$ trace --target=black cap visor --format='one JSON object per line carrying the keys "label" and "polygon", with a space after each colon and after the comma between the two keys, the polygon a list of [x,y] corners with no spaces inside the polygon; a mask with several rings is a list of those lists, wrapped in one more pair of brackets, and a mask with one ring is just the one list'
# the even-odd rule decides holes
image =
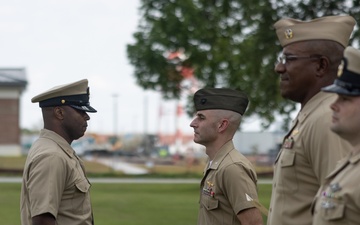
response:
{"label": "black cap visor", "polygon": [[98,111],[89,105],[69,105],[72,107],[78,110],[79,110],[91,113],[95,113]]}
{"label": "black cap visor", "polygon": [[327,86],[321,89],[321,90],[325,92],[336,93],[342,95],[355,96],[359,96],[360,94],[360,89],[353,89],[349,90],[349,89],[343,87],[336,84],[332,84],[332,85]]}

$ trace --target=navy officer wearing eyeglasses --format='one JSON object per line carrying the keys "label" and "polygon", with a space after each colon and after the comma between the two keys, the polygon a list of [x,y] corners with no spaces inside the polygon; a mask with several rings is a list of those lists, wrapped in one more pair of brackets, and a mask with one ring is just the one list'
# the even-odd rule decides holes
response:
{"label": "navy officer wearing eyeglasses", "polygon": [[321,88],[332,84],[337,76],[337,70],[355,24],[355,20],[350,16],[329,16],[307,21],[302,21],[288,18],[280,20],[274,24],[278,38],[283,49],[275,68],[280,77],[280,92],[283,97],[299,104],[300,110],[283,140],[282,146],[275,161],[272,194],[267,225],[312,225],[311,204],[320,186],[326,177],[335,167],[336,163],[350,151],[350,145],[335,134],[330,130],[332,112],[329,106],[336,99],[336,95],[331,95],[321,92]]}

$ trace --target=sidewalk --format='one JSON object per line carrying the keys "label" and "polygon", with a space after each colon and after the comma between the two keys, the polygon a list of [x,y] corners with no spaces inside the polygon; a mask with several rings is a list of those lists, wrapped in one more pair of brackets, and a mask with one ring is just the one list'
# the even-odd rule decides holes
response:
{"label": "sidewalk", "polygon": [[101,159],[87,158],[87,160],[92,161],[94,161],[105,165],[110,167],[114,170],[117,171],[121,171],[125,174],[132,175],[136,175],[147,174],[148,172],[146,169],[138,167],[138,166],[128,163],[125,162],[115,158],[103,158]]}
{"label": "sidewalk", "polygon": [[[166,178],[114,178],[89,178],[90,182],[93,183],[165,183],[189,183],[200,184],[200,179],[184,179],[178,178],[180,179]],[[0,177],[0,183],[19,183],[23,182],[21,177]],[[270,184],[272,183],[272,179],[260,179],[257,184]]]}

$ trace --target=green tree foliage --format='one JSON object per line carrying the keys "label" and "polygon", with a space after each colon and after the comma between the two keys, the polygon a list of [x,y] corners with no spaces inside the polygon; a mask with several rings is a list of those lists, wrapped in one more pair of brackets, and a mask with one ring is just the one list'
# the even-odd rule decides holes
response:
{"label": "green tree foliage", "polygon": [[[184,89],[181,84],[186,77],[179,71],[176,65],[193,68],[195,77],[205,86],[212,87],[229,87],[245,91],[251,100],[246,116],[257,115],[262,119],[265,129],[274,121],[276,115],[281,115],[285,122],[289,120],[289,113],[295,110],[295,104],[282,98],[279,93],[279,82],[278,75],[273,71],[277,56],[282,51],[272,25],[282,17],[290,17],[304,20],[329,15],[350,14],[360,21],[359,0],[349,1],[340,0],[336,1],[325,0],[321,1],[315,0],[302,1],[264,0],[142,0],[140,9],[141,17],[137,31],[134,35],[135,43],[127,46],[128,59],[135,68],[135,75],[138,84],[145,89],[158,90],[163,94],[164,98],[173,99],[179,98]],[[188,58],[180,62],[169,62],[165,57],[167,52],[175,52],[183,49]],[[357,29],[352,41],[358,41],[360,35]]]}

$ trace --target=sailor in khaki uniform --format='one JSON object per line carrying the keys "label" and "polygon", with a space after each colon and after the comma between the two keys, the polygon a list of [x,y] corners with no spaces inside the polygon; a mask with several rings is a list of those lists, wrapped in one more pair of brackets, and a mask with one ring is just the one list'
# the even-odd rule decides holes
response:
{"label": "sailor in khaki uniform", "polygon": [[25,164],[23,178],[21,194],[21,225],[43,224],[72,225],[87,225],[94,224],[90,199],[90,183],[86,176],[83,163],[70,145],[72,141],[77,139],[84,135],[87,127],[87,122],[90,118],[88,112],[96,112],[96,110],[89,105],[89,95],[88,80],[84,79],[73,83],[55,87],[45,92],[34,97],[31,102],[39,102],[43,114],[44,126],[40,133],[40,137],[34,142],[30,150]]}
{"label": "sailor in khaki uniform", "polygon": [[241,224],[258,225],[263,224],[260,211],[254,205],[254,201],[258,200],[257,191],[257,177],[254,169],[250,162],[239,152],[235,149],[232,141],[233,137],[241,122],[241,118],[247,107],[248,103],[248,99],[246,95],[241,92],[224,88],[205,88],[196,92],[194,96],[194,104],[197,112],[196,116],[190,125],[194,130],[194,141],[206,147],[206,153],[209,157],[200,186],[200,206],[198,218],[198,225],[237,225]]}
{"label": "sailor in khaki uniform", "polygon": [[331,111],[329,106],[337,96],[321,92],[321,88],[332,84],[336,77],[337,67],[340,63],[344,50],[347,45],[355,23],[354,19],[349,16],[328,16],[309,21],[301,21],[293,19],[282,19],[274,24],[278,38],[283,49],[275,70],[280,76],[280,94],[284,97],[300,104],[301,109],[294,121],[290,130],[284,138],[282,146],[275,162],[272,193],[267,225],[308,225],[312,224],[311,205],[312,201],[324,179],[335,167],[336,163],[350,151],[350,145],[330,131]]}
{"label": "sailor in khaki uniform", "polygon": [[327,176],[325,182],[320,188],[315,200],[313,212],[313,225],[330,225],[334,224],[339,225],[343,224],[350,225],[355,225],[360,224],[360,188],[359,184],[360,178],[360,63],[360,51],[352,47],[347,47],[344,52],[344,57],[342,62],[339,67],[339,77],[335,80],[334,84],[322,89],[324,92],[338,93],[338,99],[330,106],[333,112],[332,119],[331,130],[342,138],[346,140],[351,144],[352,150],[350,154],[338,163],[335,170]]}

